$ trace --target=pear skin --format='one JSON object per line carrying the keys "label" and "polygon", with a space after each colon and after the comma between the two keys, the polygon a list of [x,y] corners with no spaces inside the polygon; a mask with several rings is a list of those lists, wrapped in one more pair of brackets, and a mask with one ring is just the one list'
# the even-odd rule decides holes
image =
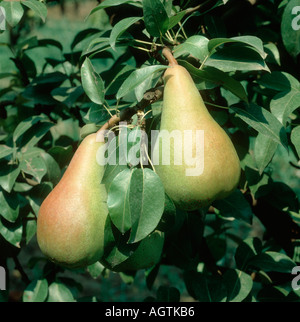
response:
{"label": "pear skin", "polygon": [[[212,117],[205,106],[204,102],[189,73],[185,68],[177,64],[172,64],[166,71],[164,75],[165,88],[164,92],[163,107],[161,119],[160,132],[176,133],[182,136],[182,142],[170,139],[170,164],[163,163],[163,156],[166,151],[160,141],[156,140],[152,154],[160,161],[155,166],[155,170],[160,177],[167,193],[179,209],[191,211],[208,206],[215,200],[225,198],[235,190],[239,182],[240,174],[240,161],[233,144],[226,133]],[[199,156],[199,168],[183,157],[185,148],[189,148],[195,161]],[[196,143],[196,130],[201,130],[202,135],[199,146]],[[187,131],[192,131],[192,138],[187,141],[183,139]],[[181,156],[182,162],[178,162]]]}
{"label": "pear skin", "polygon": [[62,178],[41,205],[38,216],[37,225],[37,239],[40,249],[49,259],[58,264],[68,268],[75,268],[84,267],[94,263],[100,259],[103,255],[104,249],[104,232],[105,222],[108,216],[107,199],[107,193],[104,184],[101,183],[104,171],[104,167],[99,165],[96,159],[97,151],[105,143],[96,141],[97,133],[86,136],[79,146]]}

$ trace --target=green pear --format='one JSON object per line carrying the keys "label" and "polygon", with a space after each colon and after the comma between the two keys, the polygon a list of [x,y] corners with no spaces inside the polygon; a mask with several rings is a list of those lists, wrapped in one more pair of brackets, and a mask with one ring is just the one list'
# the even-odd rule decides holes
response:
{"label": "green pear", "polygon": [[43,202],[38,213],[37,228],[37,239],[40,249],[49,259],[58,264],[70,268],[80,268],[94,263],[100,259],[104,252],[104,232],[105,222],[108,216],[107,197],[107,193],[105,187],[101,182],[104,172],[104,166],[98,164],[97,159],[97,151],[105,142],[97,142],[97,134],[95,133],[85,137],[75,153],[63,176],[59,182]]}
{"label": "green pear", "polygon": [[[174,202],[179,209],[190,211],[210,205],[214,200],[225,198],[235,190],[239,182],[240,174],[240,161],[233,144],[226,133],[212,117],[208,111],[199,92],[187,70],[176,63],[169,66],[164,75],[164,81],[165,85],[160,130],[160,136],[154,144],[153,155],[156,160],[155,170],[162,180],[166,193]],[[166,150],[167,145],[162,143],[166,138],[170,145],[170,153]],[[169,153],[169,162],[163,158]]]}
{"label": "green pear", "polygon": [[137,248],[130,257],[123,262],[113,267],[111,263],[108,258],[102,258],[100,261],[104,267],[116,272],[136,271],[142,269],[146,269],[152,267],[160,261],[164,244],[165,234],[160,231],[156,230],[141,241]]}

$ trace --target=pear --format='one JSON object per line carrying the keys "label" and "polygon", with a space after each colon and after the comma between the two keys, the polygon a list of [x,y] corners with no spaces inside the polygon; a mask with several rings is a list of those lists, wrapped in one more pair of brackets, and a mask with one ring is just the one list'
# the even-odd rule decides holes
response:
{"label": "pear", "polygon": [[123,262],[115,266],[112,265],[108,258],[103,258],[99,261],[103,264],[103,266],[115,272],[135,271],[152,267],[160,261],[163,248],[164,244],[165,236],[164,232],[156,230],[153,232],[140,242],[137,248],[131,256]]}
{"label": "pear", "polygon": [[[240,174],[240,162],[234,146],[227,134],[212,117],[208,111],[199,92],[187,70],[176,63],[171,63],[164,75],[164,81],[165,85],[160,128],[160,136],[154,143],[153,155],[156,160],[155,170],[160,177],[168,195],[179,209],[191,211],[208,206],[215,200],[225,198],[235,190],[239,182]],[[162,141],[169,136],[170,152],[163,148]],[[162,158],[169,152],[169,164]],[[187,157],[183,156],[186,152]]]}
{"label": "pear", "polygon": [[108,216],[107,197],[107,193],[105,187],[101,182],[104,172],[104,167],[98,164],[96,158],[98,150],[105,142],[97,142],[97,134],[93,133],[84,138],[74,155],[62,178],[59,182],[43,202],[38,213],[37,226],[37,239],[40,249],[49,259],[58,264],[68,268],[80,268],[94,263],[102,257],[104,252],[104,232],[105,222]]}

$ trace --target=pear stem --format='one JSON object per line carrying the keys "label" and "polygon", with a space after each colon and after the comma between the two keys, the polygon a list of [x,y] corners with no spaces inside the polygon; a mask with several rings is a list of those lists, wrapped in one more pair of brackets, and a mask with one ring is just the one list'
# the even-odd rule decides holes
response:
{"label": "pear stem", "polygon": [[114,115],[97,131],[97,142],[105,142],[105,135],[107,130],[108,130],[115,125],[120,122],[120,117],[116,115]]}
{"label": "pear stem", "polygon": [[168,60],[169,64],[169,66],[173,67],[174,66],[178,65],[178,63],[176,59],[174,57],[170,48],[166,47],[164,47],[162,51],[163,56]]}

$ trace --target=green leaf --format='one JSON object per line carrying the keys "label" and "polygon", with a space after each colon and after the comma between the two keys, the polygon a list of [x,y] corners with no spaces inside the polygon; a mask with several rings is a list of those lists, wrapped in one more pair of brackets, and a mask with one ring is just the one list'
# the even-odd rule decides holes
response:
{"label": "green leaf", "polygon": [[254,155],[257,167],[260,175],[262,174],[264,170],[268,165],[271,161],[277,149],[278,145],[279,144],[267,136],[264,135],[260,133],[259,132],[255,140],[254,151]]}
{"label": "green leaf", "polygon": [[[23,239],[24,242],[25,240],[25,244],[28,245],[31,240],[34,236],[36,236],[37,229],[37,225],[36,216],[34,215],[30,212],[26,218],[25,218],[23,234],[24,234]],[[24,232],[25,229],[25,234]]]}
{"label": "green leaf", "polygon": [[44,176],[47,172],[47,168],[44,160],[39,155],[38,157],[26,159],[22,161],[21,162],[19,166],[20,166],[20,170],[27,174],[31,175],[32,176],[36,179],[38,183],[41,183],[41,181]]}
{"label": "green leaf", "polygon": [[9,193],[10,193],[20,172],[20,167],[16,165],[10,164],[1,164],[0,171],[0,185],[3,189]]}
{"label": "green leaf", "polygon": [[200,35],[196,35],[190,37],[181,44],[174,49],[173,53],[175,58],[180,57],[180,56],[185,54],[189,54],[197,58],[202,62],[206,59],[209,54],[208,49],[208,44],[209,40],[205,37]]}
{"label": "green leaf", "polygon": [[178,289],[174,287],[164,286],[160,286],[157,291],[157,300],[155,301],[160,302],[173,303],[180,302],[180,293]]}
{"label": "green leaf", "polygon": [[[108,121],[110,117],[110,116],[107,111],[103,106],[93,103],[92,103],[89,108],[83,119],[86,123],[92,123],[92,124],[88,124],[90,127],[91,129],[93,124],[94,127],[93,133],[100,129],[100,126],[96,125],[97,124],[102,124],[104,120],[105,121]],[[81,130],[81,134],[83,133],[83,131],[82,133],[83,127]]]}
{"label": "green leaf", "polygon": [[215,51],[217,47],[219,47],[227,43],[233,43],[242,44],[250,46],[258,52],[261,57],[261,58],[265,59],[266,58],[266,54],[264,51],[263,43],[261,39],[257,37],[253,36],[238,36],[240,37],[224,38],[214,38],[209,41],[208,45],[208,49],[211,53]]}
{"label": "green leaf", "polygon": [[40,156],[43,160],[45,165],[46,165],[46,173],[44,177],[44,180],[50,182],[51,182],[55,185],[60,181],[61,177],[61,172],[60,168],[58,164],[52,156],[44,151],[43,150]]}
{"label": "green leaf", "polygon": [[270,107],[272,114],[276,116],[279,121],[286,127],[288,120],[289,116],[300,106],[300,91],[295,91],[293,90],[289,92],[282,92],[278,94],[274,97],[273,98],[270,103]]}
{"label": "green leaf", "polygon": [[206,67],[204,71],[196,68],[192,65],[184,61],[179,60],[179,63],[188,70],[191,75],[196,83],[200,81],[207,81],[212,82],[218,85],[223,87],[238,97],[243,101],[248,102],[247,94],[244,88],[241,83],[237,81],[226,73],[218,69],[211,67]]}
{"label": "green leaf", "polygon": [[117,74],[116,72],[114,78],[112,79],[106,88],[106,91],[107,95],[112,95],[117,93],[119,89],[122,84],[127,78],[135,69],[136,68],[130,65],[126,65],[124,66],[119,66],[120,70],[118,70]]}
{"label": "green leaf", "polygon": [[250,224],[252,224],[253,213],[249,204],[240,190],[236,189],[230,196],[224,199],[214,201],[213,205],[216,209],[218,214],[219,214],[224,217],[232,217],[238,219],[244,220],[246,222]]}
{"label": "green leaf", "polygon": [[101,105],[104,103],[105,98],[104,87],[104,83],[102,79],[98,73],[95,70],[90,59],[86,58],[82,66],[81,71],[82,85],[88,97],[95,103]]}
{"label": "green leaf", "polygon": [[53,184],[44,182],[45,183],[42,183],[33,187],[30,191],[28,195],[29,203],[35,215],[38,216],[40,206],[47,196],[52,190],[53,188]]}
{"label": "green leaf", "polygon": [[47,302],[75,302],[75,300],[72,293],[69,288],[68,288],[63,284],[59,282],[53,282],[49,287],[48,289],[49,293],[47,300]]}
{"label": "green leaf", "polygon": [[44,116],[37,116],[39,115],[30,117],[23,121],[19,123],[15,130],[13,134],[13,139],[15,143],[18,139],[20,137],[29,129],[35,124],[40,121],[42,120],[46,120]]}
{"label": "green leaf", "polygon": [[298,126],[294,128],[291,133],[291,141],[295,147],[298,154],[298,158],[300,159],[300,126]]}
{"label": "green leaf", "polygon": [[99,33],[99,29],[93,28],[87,28],[77,33],[77,34],[74,38],[70,46],[72,50],[81,42],[85,39],[91,36],[96,35]]}
{"label": "green leaf", "polygon": [[143,8],[144,18],[146,29],[151,36],[156,37],[160,37],[164,35],[167,31],[169,27],[169,18],[166,11],[164,6],[160,0],[144,0],[142,1],[143,5]]}
{"label": "green leaf", "polygon": [[243,109],[236,107],[230,107],[236,114],[236,116],[240,118],[249,125],[257,131],[262,134],[268,137],[286,148],[288,147],[288,144],[286,132],[283,126],[275,116],[265,109],[255,104],[252,103],[245,107],[247,109]]}
{"label": "green leaf", "polygon": [[164,211],[165,199],[165,195],[164,188],[160,179],[156,173],[147,168],[144,169],[137,169],[133,174],[131,179],[129,200],[132,226],[129,243],[135,243],[141,240],[150,234],[157,226],[161,218]]}
{"label": "green leaf", "polygon": [[256,199],[265,195],[270,191],[271,187],[270,182],[271,184],[271,179],[269,174],[264,172],[260,175],[258,170],[256,168],[252,168],[246,165],[245,168],[245,174],[249,189]]}
{"label": "green leaf", "polygon": [[222,282],[222,278],[216,275],[212,276],[205,273],[190,271],[192,272],[185,272],[185,279],[189,293],[193,294],[194,297],[200,302],[210,303],[217,302],[222,302],[226,301],[227,292],[224,283]]}
{"label": "green leaf", "polygon": [[110,188],[108,192],[108,196],[107,203],[109,211],[110,217],[115,226],[120,230],[120,232],[124,233],[131,228],[132,223],[131,222],[131,217],[129,201],[128,197],[130,192],[130,184],[133,173],[136,170],[125,169],[116,176],[111,183]]}
{"label": "green leaf", "polygon": [[117,93],[116,98],[119,99],[123,97],[127,94],[132,91],[154,73],[164,70],[169,67],[165,66],[157,65],[152,65],[154,66],[149,66],[135,70],[129,76],[122,84]]}
{"label": "green leaf", "polygon": [[83,94],[84,94],[84,91],[81,85],[76,87],[61,87],[54,89],[51,93],[51,94],[55,100],[56,100],[63,103],[70,108],[74,105],[78,98]]}
{"label": "green leaf", "polygon": [[186,10],[182,11],[181,11],[177,13],[169,18],[169,26],[168,28],[169,30],[176,26],[183,18],[186,14]]}
{"label": "green leaf", "polygon": [[8,221],[10,222],[14,222],[18,219],[20,206],[19,201],[18,194],[12,193],[7,193],[6,191],[0,190],[0,215]]}
{"label": "green leaf", "polygon": [[299,0],[291,0],[287,5],[284,10],[282,17],[281,26],[281,33],[283,42],[288,53],[295,57],[300,53],[300,39],[299,10]]}
{"label": "green leaf", "polygon": [[234,46],[225,47],[211,54],[209,58],[205,61],[204,65],[214,67],[219,69],[225,72],[246,71],[252,71],[261,70],[270,72],[270,71],[264,60],[258,52],[250,47],[234,45]]}
{"label": "green leaf", "polygon": [[14,223],[4,222],[4,221],[0,216],[0,235],[7,241],[14,246],[20,249],[20,245],[22,238],[23,229],[21,220],[18,220],[18,221]]}
{"label": "green leaf", "polygon": [[39,279],[32,281],[26,288],[23,294],[23,302],[44,302],[46,299],[48,295],[48,283],[46,279]]}
{"label": "green leaf", "polygon": [[240,302],[242,301],[248,296],[252,289],[253,285],[253,281],[250,275],[240,270],[236,269],[228,269],[223,276],[223,282],[226,286],[227,290],[227,301],[230,302]]}
{"label": "green leaf", "polygon": [[25,148],[29,148],[37,144],[49,131],[54,125],[55,124],[50,122],[44,121],[43,121],[36,124],[30,128],[27,132],[23,134],[22,138],[17,142],[19,146]]}
{"label": "green leaf", "polygon": [[0,6],[4,8],[5,10],[5,17],[8,23],[11,27],[15,27],[20,21],[23,16],[24,12],[24,10],[20,2],[16,1],[2,1],[0,4]]}
{"label": "green leaf", "polygon": [[116,24],[113,28],[111,32],[110,39],[109,38],[110,45],[114,51],[115,49],[116,51],[116,42],[119,37],[131,26],[143,18],[141,17],[131,17],[123,19]]}
{"label": "green leaf", "polygon": [[291,273],[292,269],[296,266],[297,266],[295,262],[289,257],[286,255],[282,253],[271,251],[267,251],[265,252],[257,255],[251,259],[248,263],[249,266],[253,266],[257,268],[266,272],[270,272]]}
{"label": "green leaf", "polygon": [[235,254],[235,261],[238,269],[242,271],[245,271],[250,260],[262,252],[262,244],[259,238],[255,237],[250,237],[246,239],[238,246],[238,247]]}
{"label": "green leaf", "polygon": [[101,273],[102,275],[104,269],[105,269],[103,265],[99,262],[97,262],[93,264],[88,266],[87,269],[87,270],[91,276],[92,278],[96,279],[101,276]]}
{"label": "green leaf", "polygon": [[42,2],[35,0],[23,0],[25,1],[21,1],[21,3],[30,9],[33,10],[34,13],[41,18],[44,23],[46,21],[47,13],[47,9],[46,5]]}
{"label": "green leaf", "polygon": [[271,74],[269,73],[262,75],[263,76],[256,81],[260,84],[260,85],[265,87],[271,89],[282,92],[299,91],[300,91],[300,84],[298,80],[291,75],[285,72],[281,71],[273,71]]}
{"label": "green leaf", "polygon": [[118,6],[124,4],[128,4],[138,6],[140,6],[141,5],[137,2],[133,0],[105,0],[99,5],[91,11],[90,15],[102,9],[103,9],[114,6]]}
{"label": "green leaf", "polygon": [[105,224],[105,238],[104,242],[105,246],[105,251],[103,259],[108,265],[114,267],[120,264],[126,260],[132,255],[139,245],[139,243],[132,244],[128,244],[128,233],[124,234],[119,231],[113,224],[109,217]]}
{"label": "green leaf", "polygon": [[5,158],[8,156],[10,156],[12,153],[13,155],[14,149],[8,146],[4,145],[0,145],[0,159]]}

